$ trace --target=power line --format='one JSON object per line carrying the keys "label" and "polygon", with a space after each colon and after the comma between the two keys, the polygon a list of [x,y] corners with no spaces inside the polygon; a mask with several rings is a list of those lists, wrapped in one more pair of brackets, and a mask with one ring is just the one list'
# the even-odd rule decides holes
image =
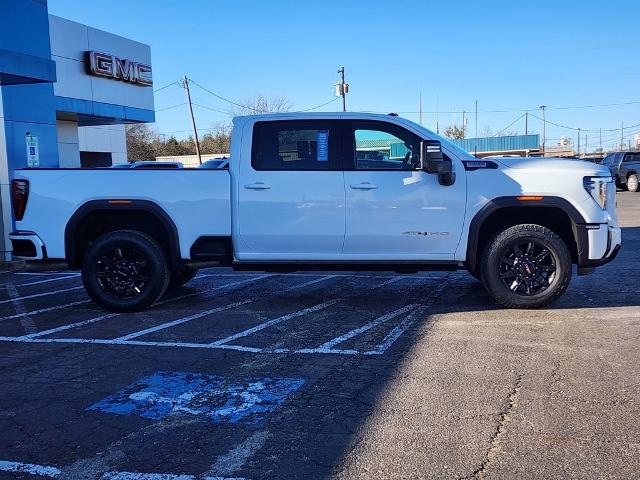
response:
{"label": "power line", "polygon": [[225,114],[228,115],[233,116],[235,115],[231,112],[215,109],[215,108],[204,105],[197,103],[193,103],[193,105],[201,108],[219,113]]}
{"label": "power line", "polygon": [[157,89],[153,90],[154,93],[156,93],[165,89],[171,86],[179,84],[178,83],[178,81],[175,81]]}
{"label": "power line", "polygon": [[517,118],[511,123],[506,127],[494,135],[493,136],[493,137],[497,137],[498,136],[512,126],[526,115],[524,114],[523,114]]}
{"label": "power line", "polygon": [[239,107],[243,109],[247,109],[255,111],[256,110],[251,107],[250,107],[238,103],[228,99],[218,94],[213,92],[205,87],[204,87],[195,81],[191,79],[190,79],[192,83],[200,88],[206,92],[226,102]]}
{"label": "power line", "polygon": [[336,97],[326,102],[321,104],[314,107],[309,108],[305,109],[299,110],[301,112],[305,112],[314,110],[325,106],[339,99],[341,97]]}
{"label": "power line", "polygon": [[186,102],[181,102],[183,103],[178,104],[168,107],[160,109],[156,109],[155,112],[157,113],[175,108],[180,107],[186,104]]}

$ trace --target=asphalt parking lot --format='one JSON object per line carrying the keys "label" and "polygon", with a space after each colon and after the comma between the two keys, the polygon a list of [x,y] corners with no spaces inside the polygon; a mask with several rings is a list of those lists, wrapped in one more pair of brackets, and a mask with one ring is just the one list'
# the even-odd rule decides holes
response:
{"label": "asphalt parking lot", "polygon": [[635,254],[640,251],[640,194],[619,193],[619,206],[623,227],[623,249],[617,260],[586,277],[575,277],[566,295],[549,309],[536,311],[498,309],[477,281],[463,271],[397,275],[385,273],[311,273],[272,275],[205,269],[190,283],[168,294],[158,306],[138,314],[109,314],[88,301],[78,275],[72,272],[0,273],[0,478],[28,478],[156,480],[314,478],[640,478],[640,275]]}

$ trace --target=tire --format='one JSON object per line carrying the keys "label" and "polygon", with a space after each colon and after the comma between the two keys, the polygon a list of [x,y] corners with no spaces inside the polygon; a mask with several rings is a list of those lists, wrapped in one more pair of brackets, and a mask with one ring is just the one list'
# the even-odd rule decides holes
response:
{"label": "tire", "polygon": [[172,273],[169,284],[169,288],[182,286],[192,280],[199,270],[186,267]]}
{"label": "tire", "polygon": [[530,224],[522,224],[507,228],[496,235],[489,243],[485,250],[481,265],[482,279],[484,286],[497,302],[508,308],[534,309],[547,306],[564,293],[569,285],[572,273],[572,257],[566,244],[558,235],[546,227]]}
{"label": "tire", "polygon": [[154,239],[141,232],[125,230],[108,233],[100,237],[87,249],[82,262],[82,280],[87,293],[95,303],[112,312],[131,312],[143,310],[156,302],[165,292],[169,283],[170,275],[166,256]]}
{"label": "tire", "polygon": [[627,179],[626,187],[628,191],[632,192],[636,192],[640,191],[639,179],[637,174],[631,174]]}

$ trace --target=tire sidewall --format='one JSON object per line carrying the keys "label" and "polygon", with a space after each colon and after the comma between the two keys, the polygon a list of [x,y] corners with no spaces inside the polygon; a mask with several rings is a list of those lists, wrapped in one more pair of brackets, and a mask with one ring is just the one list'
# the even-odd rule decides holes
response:
{"label": "tire sidewall", "polygon": [[[160,248],[153,239],[141,233],[129,231],[121,231],[107,234],[99,238],[87,251],[84,257],[82,267],[82,279],[89,296],[99,305],[111,311],[120,312],[128,312],[141,310],[151,305],[161,297],[167,287],[169,277],[166,259]],[[97,262],[100,257],[117,246],[136,250],[148,263],[150,282],[140,295],[130,299],[121,299],[104,290],[99,284],[97,276]]]}
{"label": "tire sidewall", "polygon": [[[500,303],[508,307],[527,308],[537,308],[545,306],[557,298],[566,288],[572,272],[572,265],[570,253],[562,240],[555,233],[541,226],[528,225],[509,228],[497,235],[486,250],[484,257],[484,264],[482,278],[486,288]],[[514,243],[527,241],[528,239],[542,245],[549,250],[554,259],[556,266],[556,272],[553,283],[544,291],[531,296],[520,295],[510,290],[500,278],[500,263],[503,256]]]}

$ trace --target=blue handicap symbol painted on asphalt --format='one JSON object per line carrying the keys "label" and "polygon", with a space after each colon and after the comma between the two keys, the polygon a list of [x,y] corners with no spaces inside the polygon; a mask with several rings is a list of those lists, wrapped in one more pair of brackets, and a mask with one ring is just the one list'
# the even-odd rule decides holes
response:
{"label": "blue handicap symbol painted on asphalt", "polygon": [[239,381],[228,381],[220,376],[185,372],[157,372],[92,405],[87,409],[122,415],[137,415],[149,419],[160,420],[171,414],[180,413],[206,416],[215,423],[236,423],[240,422],[252,424],[258,423],[268,414],[276,410],[290,395],[294,393],[305,383],[302,378],[252,378]]}

